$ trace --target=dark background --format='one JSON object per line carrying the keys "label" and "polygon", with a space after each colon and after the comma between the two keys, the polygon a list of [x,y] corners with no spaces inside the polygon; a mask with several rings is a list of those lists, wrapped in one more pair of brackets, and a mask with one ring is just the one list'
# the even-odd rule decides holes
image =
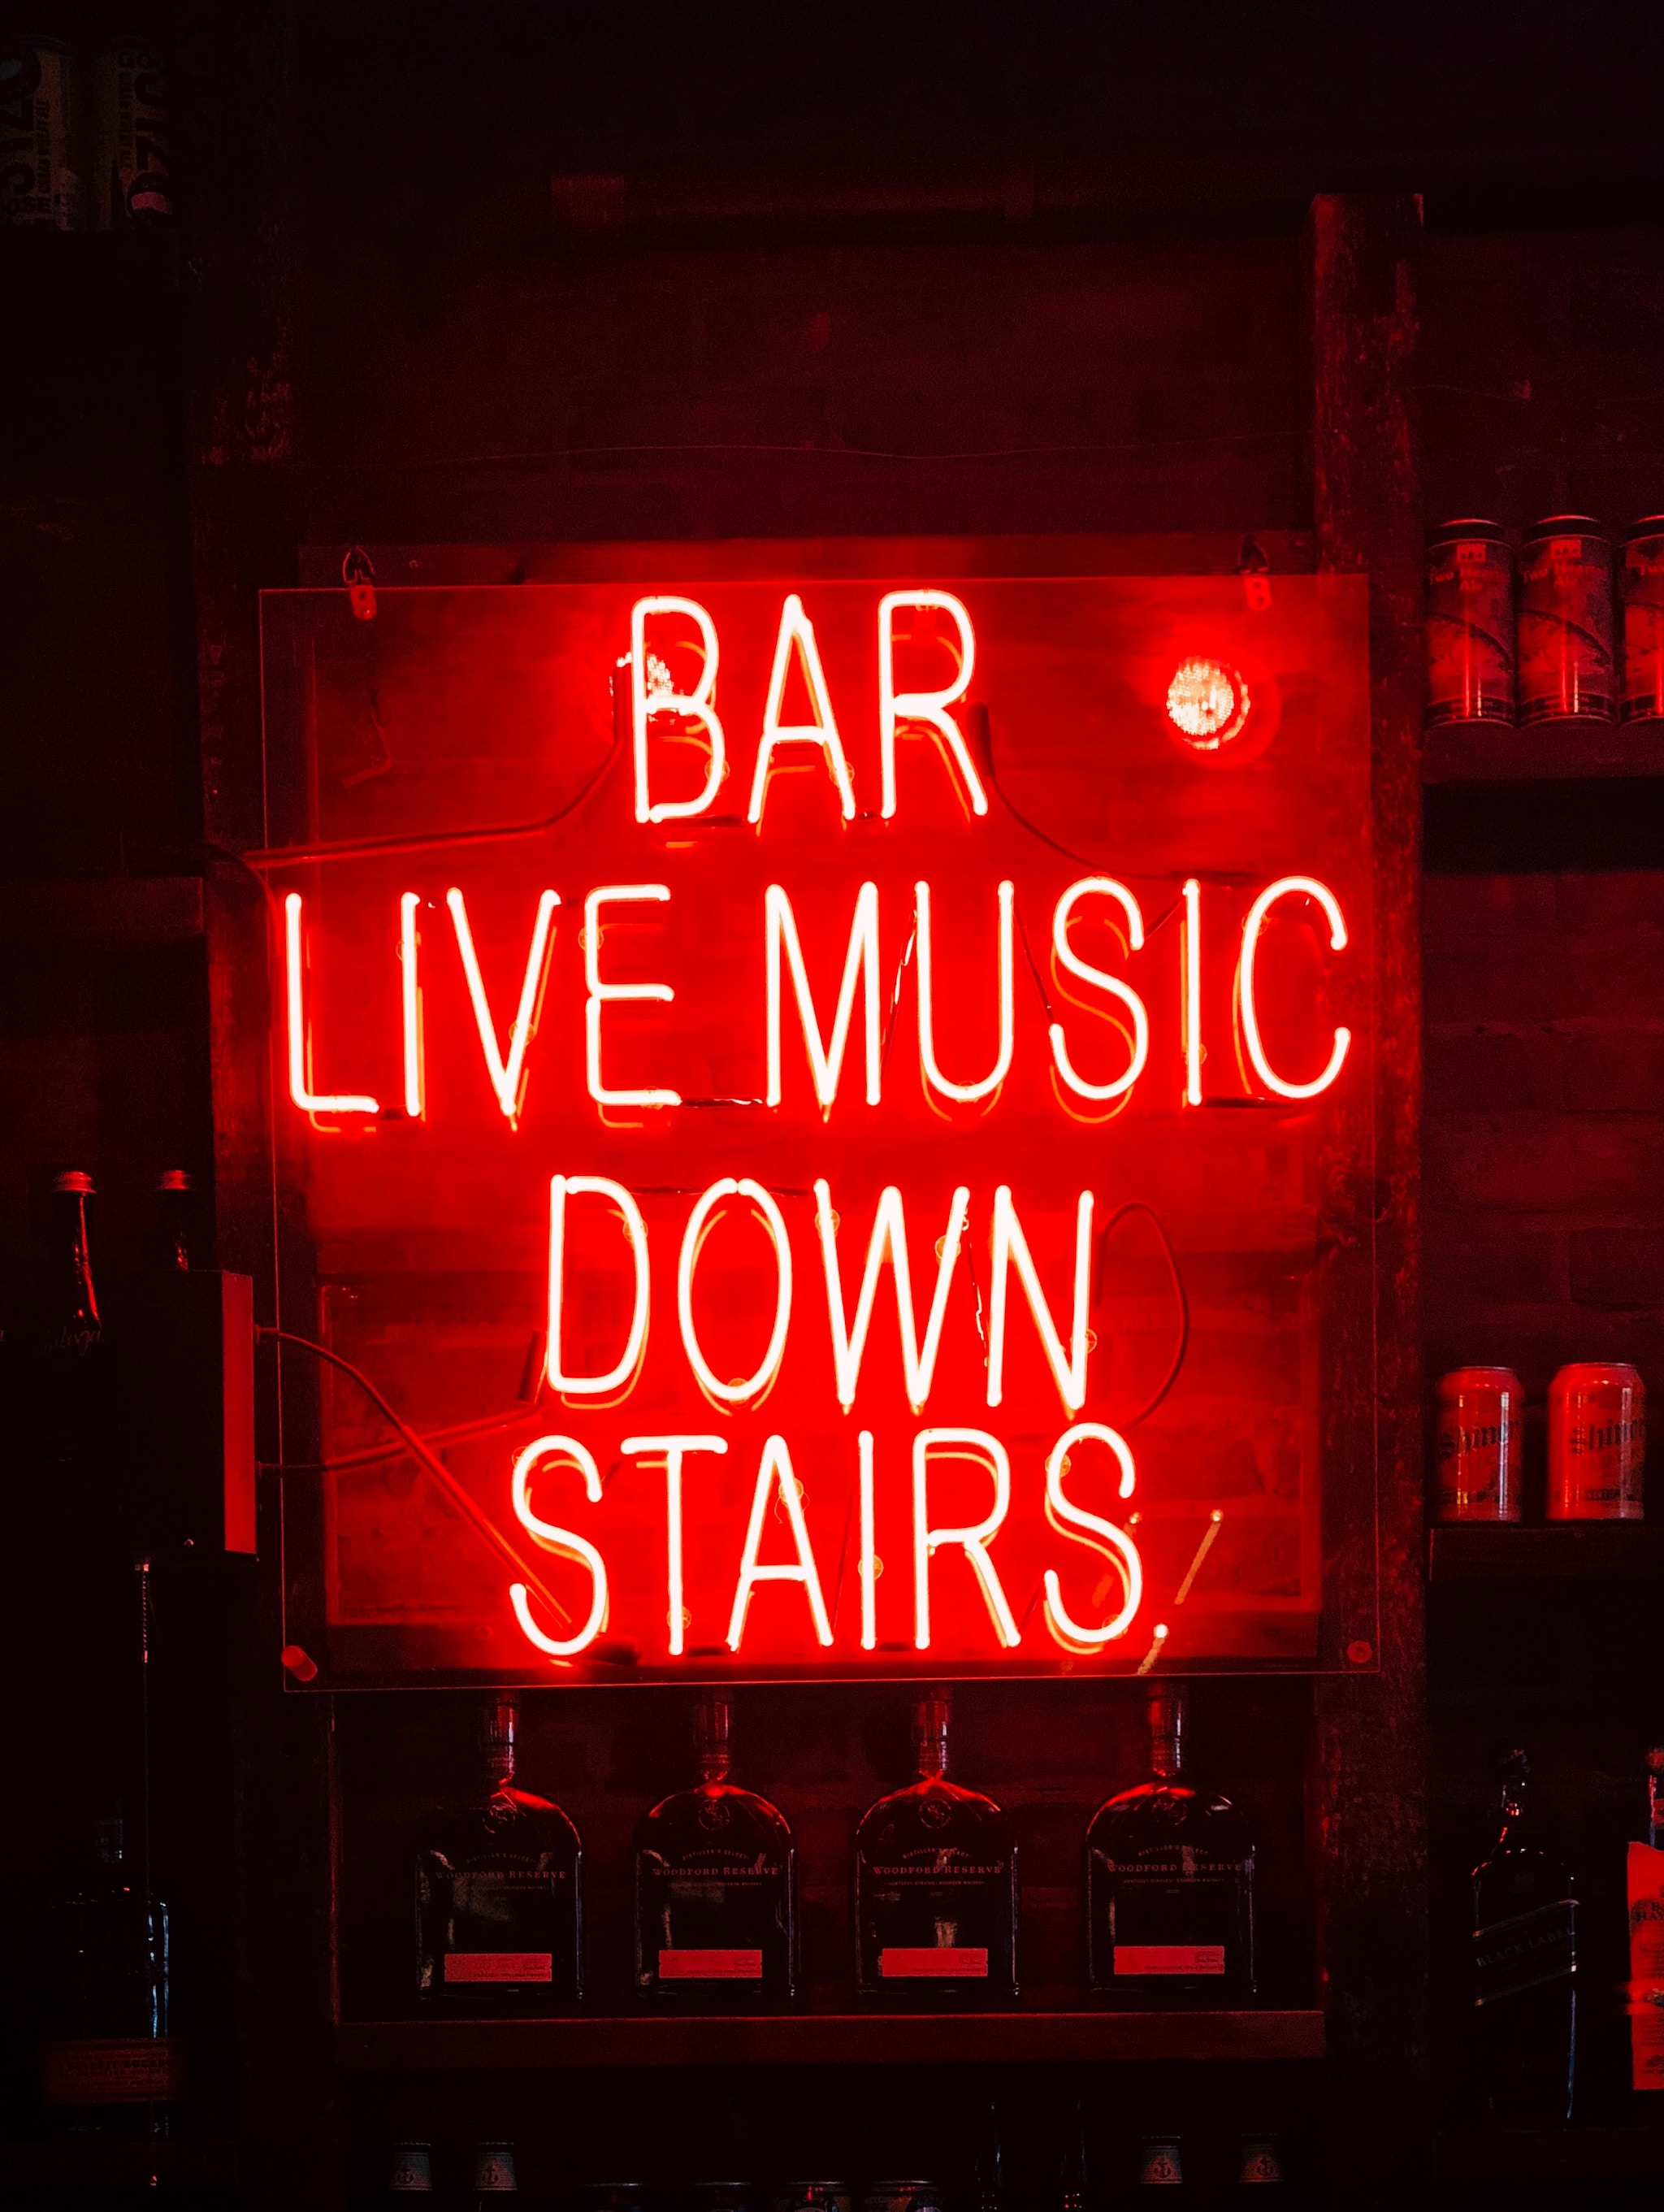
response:
{"label": "dark background", "polygon": [[[0,1279],[14,1315],[27,1280],[43,1178],[65,1164],[95,1172],[100,1266],[131,1265],[159,1168],[212,1170],[210,1007],[195,879],[259,837],[251,595],[362,544],[422,549],[562,538],[1312,529],[1303,226],[1315,191],[1422,195],[1413,394],[1424,523],[1475,513],[1515,527],[1569,507],[1620,526],[1664,505],[1664,15],[1653,6],[950,7],[176,7],[159,21],[179,64],[182,229],[173,237],[0,236]],[[1429,1376],[1471,1359],[1515,1364],[1536,1403],[1563,1359],[1627,1356],[1664,1389],[1664,792],[1653,781],[1436,786],[1425,819],[1424,1350]],[[1523,1733],[1587,1897],[1588,2114],[1625,2124],[1615,1907],[1623,1840],[1639,1831],[1641,1753],[1663,1726],[1655,1583],[1434,1586],[1431,1595],[1433,1987],[1448,2009],[1460,1988],[1464,1874],[1485,1838],[1491,1756]],[[72,1538],[34,1534],[12,1544],[39,1570],[11,1608],[8,1770],[57,1809],[4,1824],[12,1893],[46,1875],[58,1818],[97,1802],[127,1756],[131,1645],[123,1577],[77,1582]],[[276,1686],[269,1638],[225,1712],[174,1717],[179,1761],[220,1778],[174,1822],[185,1889],[230,1904],[296,1881],[292,1838],[228,1813],[225,1746]],[[1214,1691],[1200,1736],[1229,1786],[1299,1802],[1301,1688],[1267,1690],[1270,1750],[1240,1753],[1242,1689]],[[365,1704],[343,1718],[345,1787],[409,1790],[423,1729]],[[729,2080],[724,2109],[805,2146],[853,2093],[830,2074],[769,2099]],[[1243,2075],[1172,2088],[1092,2077],[1108,2142],[1181,2093],[1190,2112],[1236,2108]],[[854,1804],[873,1771],[853,1709],[803,1752],[834,1805]],[[969,1721],[987,1771],[1043,1826],[1046,1791],[993,1704]],[[406,2090],[384,2080],[349,2093],[340,2132],[370,2160]],[[232,2005],[228,1923],[198,1907],[199,1985]],[[629,2129],[628,2085],[586,2093],[586,2127]],[[1265,2100],[1315,2126],[1322,2088],[1281,2078]],[[284,1719],[265,1751],[311,1786],[314,1756]],[[1442,2119],[1462,2119],[1461,2070],[1435,2044]],[[529,2140],[547,2084],[503,2090]],[[213,2124],[229,2132],[242,2094],[225,2060]],[[1117,1704],[1104,1723],[1129,1764],[1137,1713]],[[885,2093],[905,2106],[947,2094],[924,2074]],[[454,2086],[456,2138],[475,2124],[478,2084]],[[59,35],[92,38],[111,23],[47,11]],[[622,1731],[669,1744],[674,1714]]]}

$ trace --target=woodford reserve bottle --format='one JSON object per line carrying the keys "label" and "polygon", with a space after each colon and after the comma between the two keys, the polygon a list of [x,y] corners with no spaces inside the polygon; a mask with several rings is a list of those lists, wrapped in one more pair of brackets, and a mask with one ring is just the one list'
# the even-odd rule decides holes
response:
{"label": "woodford reserve bottle", "polygon": [[1228,2004],[1254,1991],[1254,1844],[1244,1818],[1226,1799],[1184,1780],[1185,1692],[1178,1684],[1162,1683],[1150,1693],[1151,1779],[1107,1801],[1088,1825],[1084,1844],[1089,1984],[1092,1990],[1139,2005]]}
{"label": "woodford reserve bottle", "polygon": [[431,1812],[419,1832],[415,1870],[418,1994],[427,2002],[449,2009],[538,2014],[571,2007],[582,1996],[582,1850],[577,1830],[556,1805],[514,1788],[516,1709],[512,1703],[494,1700],[483,1707],[478,1718],[479,1785],[467,1802]]}
{"label": "woodford reserve bottle", "polygon": [[794,1995],[796,1973],[795,1856],[791,1828],[774,1805],[730,1781],[732,1708],[726,1698],[711,1694],[695,1707],[697,1783],[662,1800],[645,1815],[635,1836],[635,1987],[642,1995],[706,2008],[715,2002],[787,2002]]}
{"label": "woodford reserve bottle", "polygon": [[1497,1841],[1473,1874],[1475,2049],[1483,2106],[1496,2119],[1558,2123],[1570,2118],[1574,2081],[1576,1999],[1576,1910],[1571,1872],[1538,1831],[1527,1802],[1528,1760],[1523,1750],[1513,1750],[1502,1760],[1501,1825]]}
{"label": "woodford reserve bottle", "polygon": [[884,1994],[912,2004],[1010,2001],[1017,1994],[1016,1940],[1018,1891],[1017,1846],[1006,1814],[990,1797],[947,1780],[949,1705],[936,1698],[916,1705],[914,1718],[918,1779],[880,1800],[863,1817],[855,1838],[855,1904],[858,1988],[865,1995]]}

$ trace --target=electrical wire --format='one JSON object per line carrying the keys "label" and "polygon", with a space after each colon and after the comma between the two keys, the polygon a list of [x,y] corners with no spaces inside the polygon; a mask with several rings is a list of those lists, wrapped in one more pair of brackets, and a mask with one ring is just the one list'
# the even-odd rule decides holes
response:
{"label": "electrical wire", "polygon": [[1163,1251],[1180,1316],[1180,1326],[1175,1354],[1160,1386],[1138,1413],[1120,1423],[1124,1428],[1138,1427],[1158,1408],[1177,1381],[1187,1354],[1190,1329],[1190,1316],[1187,1297],[1174,1248],[1158,1213],[1147,1202],[1135,1200],[1124,1202],[1108,1218],[1100,1234],[1107,1273],[1108,1240],[1121,1220],[1138,1212],[1148,1216]]}
{"label": "electrical wire", "polygon": [[381,1392],[363,1371],[334,1351],[312,1339],[281,1328],[262,1326],[256,1328],[257,1340],[295,1346],[343,1372],[359,1386],[403,1439],[408,1449],[454,1505],[542,1600],[562,1626],[570,1626],[572,1614],[549,1591],[540,1577],[422,1439],[396,1412]]}

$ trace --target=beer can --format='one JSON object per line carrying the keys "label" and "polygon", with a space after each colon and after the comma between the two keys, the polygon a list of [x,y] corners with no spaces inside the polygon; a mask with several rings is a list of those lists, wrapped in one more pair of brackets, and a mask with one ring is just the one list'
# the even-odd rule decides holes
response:
{"label": "beer can", "polygon": [[1586,516],[1567,515],[1547,518],[1527,534],[1521,550],[1517,656],[1519,720],[1522,725],[1568,717],[1611,719],[1616,708],[1611,539],[1599,523]]}
{"label": "beer can", "polygon": [[27,36],[0,40],[0,228],[40,226],[70,231],[81,228],[85,215],[83,121],[80,63],[69,47],[51,38]]}
{"label": "beer can", "polygon": [[99,50],[92,67],[94,222],[100,229],[171,223],[174,214],[172,107],[165,58],[155,42],[134,36],[113,39]]}
{"label": "beer can", "polygon": [[1664,515],[1653,515],[1637,522],[1624,535],[1619,568],[1622,657],[1622,719],[1626,721],[1664,717]]}
{"label": "beer can", "polygon": [[1515,714],[1515,574],[1512,552],[1500,524],[1469,519],[1450,521],[1429,535],[1426,570],[1427,724],[1474,721],[1511,725]]}
{"label": "beer can", "polygon": [[1522,1391],[1516,1374],[1504,1367],[1464,1367],[1442,1377],[1438,1388],[1436,1469],[1439,1519],[1443,1522],[1519,1522],[1522,1516]]}
{"label": "beer can", "polygon": [[1547,1510],[1550,1520],[1640,1520],[1644,1511],[1645,1387],[1636,1368],[1625,1363],[1585,1363],[1565,1365],[1554,1376],[1549,1395],[1549,1481]]}

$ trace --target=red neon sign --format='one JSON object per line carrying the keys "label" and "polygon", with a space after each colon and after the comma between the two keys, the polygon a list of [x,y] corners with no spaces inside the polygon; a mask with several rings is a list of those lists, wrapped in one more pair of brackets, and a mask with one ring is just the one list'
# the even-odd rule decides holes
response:
{"label": "red neon sign", "polygon": [[[349,1381],[313,1377],[327,1473],[306,1524],[307,1605],[337,1680],[518,1670],[531,1680],[1321,1664],[1337,1632],[1336,1528],[1370,1510],[1325,1451],[1326,1407],[1349,1386],[1322,1328],[1327,1279],[1368,1259],[1343,1208],[1369,1158],[1368,756],[1361,587],[1291,578],[1252,617],[1225,581],[915,578],[699,581],[666,571],[645,585],[379,593],[377,623],[351,625],[325,592],[269,601],[267,703],[282,842],[264,856],[282,915],[274,1052],[282,1162],[317,1248],[316,1332],[389,1395],[504,1542],[483,1544]],[[350,769],[368,650],[392,772],[368,781]],[[1241,715],[1241,746],[1174,744],[1216,734]]]}

